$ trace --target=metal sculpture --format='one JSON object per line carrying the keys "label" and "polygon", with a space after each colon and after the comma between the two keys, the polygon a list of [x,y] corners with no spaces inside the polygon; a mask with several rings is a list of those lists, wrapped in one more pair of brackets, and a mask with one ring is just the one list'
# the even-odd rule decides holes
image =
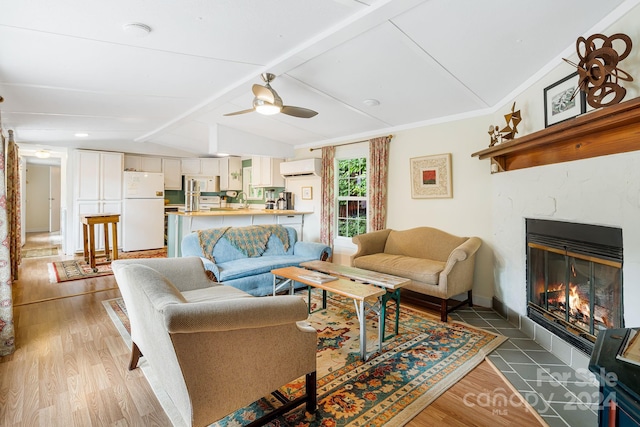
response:
{"label": "metal sculpture", "polygon": [[491,140],[489,147],[491,147],[505,140],[510,140],[514,139],[517,133],[517,126],[522,120],[521,114],[520,110],[515,111],[515,101],[511,107],[511,112],[505,115],[506,126],[499,130],[499,126],[495,126],[491,125],[488,132],[490,136]]}
{"label": "metal sculpture", "polygon": [[[579,60],[578,65],[569,60],[563,59],[568,63],[576,67],[579,74],[579,84],[573,96],[574,98],[580,89],[585,92],[587,101],[591,107],[596,108],[613,105],[622,101],[626,94],[626,89],[619,85],[617,81],[633,81],[633,77],[618,67],[619,62],[625,59],[631,53],[632,43],[630,37],[621,33],[608,37],[602,34],[595,34],[587,38],[581,37],[577,38],[576,47]],[[620,55],[612,46],[616,42],[624,44],[624,50]]]}

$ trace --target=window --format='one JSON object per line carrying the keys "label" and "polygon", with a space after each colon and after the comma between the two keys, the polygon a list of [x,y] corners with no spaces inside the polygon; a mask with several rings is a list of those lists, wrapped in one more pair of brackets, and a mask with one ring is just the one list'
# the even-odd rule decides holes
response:
{"label": "window", "polygon": [[367,158],[363,158],[341,159],[337,161],[337,179],[338,187],[337,196],[338,212],[337,219],[338,223],[337,228],[337,235],[340,237],[351,237],[360,234],[366,233],[367,229]]}

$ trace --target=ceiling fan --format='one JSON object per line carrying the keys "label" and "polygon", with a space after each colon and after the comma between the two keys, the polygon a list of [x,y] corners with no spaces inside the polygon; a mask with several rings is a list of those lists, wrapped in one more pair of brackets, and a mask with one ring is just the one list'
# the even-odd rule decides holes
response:
{"label": "ceiling fan", "polygon": [[261,77],[266,84],[264,85],[253,84],[252,91],[255,96],[253,102],[253,108],[225,114],[223,116],[230,116],[248,113],[256,111],[261,114],[270,115],[281,113],[292,116],[302,118],[311,118],[318,114],[316,111],[301,107],[289,106],[283,105],[282,100],[275,90],[269,84],[277,77],[273,74],[269,73],[262,73]]}

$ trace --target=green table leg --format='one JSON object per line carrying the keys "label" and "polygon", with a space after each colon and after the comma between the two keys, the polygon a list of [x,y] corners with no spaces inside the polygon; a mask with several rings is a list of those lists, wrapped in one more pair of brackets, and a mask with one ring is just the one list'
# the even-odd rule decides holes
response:
{"label": "green table leg", "polygon": [[[308,302],[309,300],[308,307],[308,313],[310,314],[314,313],[311,311],[311,307],[312,291],[313,287],[309,285],[308,286]],[[326,290],[322,290],[323,294],[322,301],[322,308],[315,311],[313,312],[315,312],[326,309],[327,305],[327,292]]]}
{"label": "green table leg", "polygon": [[[400,289],[396,289],[395,291],[391,292],[387,292],[380,297],[380,301],[381,305],[380,309],[381,311],[381,316],[380,327],[382,331],[382,340],[384,341],[389,338],[391,338],[399,333],[399,326],[400,304]],[[396,304],[395,330],[394,334],[385,337],[386,317],[386,305],[389,300],[394,300]]]}

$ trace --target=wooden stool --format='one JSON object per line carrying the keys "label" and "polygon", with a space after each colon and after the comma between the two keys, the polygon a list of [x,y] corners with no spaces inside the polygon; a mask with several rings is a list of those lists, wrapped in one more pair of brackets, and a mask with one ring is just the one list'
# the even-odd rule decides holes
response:
{"label": "wooden stool", "polygon": [[[97,273],[96,262],[96,258],[94,225],[99,224],[104,224],[104,233],[106,262],[98,263],[98,265],[110,263],[112,259],[114,260],[118,259],[117,225],[120,214],[112,214],[104,213],[102,214],[87,214],[81,215],[81,222],[83,225],[83,240],[84,256],[85,262],[89,263],[93,271]],[[108,224],[112,224],[113,246],[113,259],[110,258],[109,241]]]}

